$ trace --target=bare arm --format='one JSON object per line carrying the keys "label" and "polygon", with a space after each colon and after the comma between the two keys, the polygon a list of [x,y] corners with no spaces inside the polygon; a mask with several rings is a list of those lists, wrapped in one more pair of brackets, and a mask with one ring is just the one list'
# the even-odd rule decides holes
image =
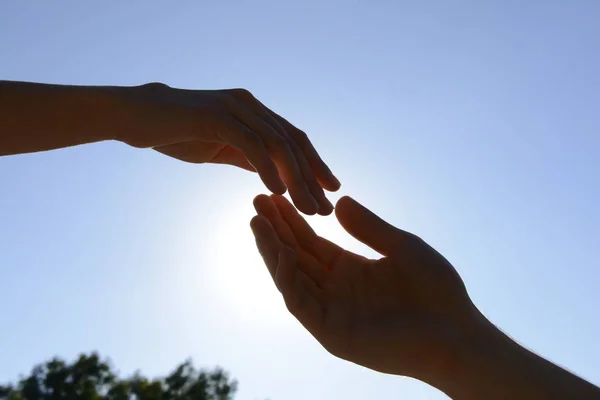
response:
{"label": "bare arm", "polygon": [[217,90],[189,90],[173,88],[163,84],[155,83],[133,87],[97,86],[67,86],[33,83],[0,81],[0,156],[49,150],[107,140],[117,140],[138,148],[151,148],[161,153],[187,162],[228,164],[257,173],[268,188],[275,193],[283,193],[288,189],[298,208],[308,214],[330,214],[334,209],[322,190],[336,191],[341,185],[320,157],[305,133],[258,101],[251,93],[243,89]]}
{"label": "bare arm", "polygon": [[0,81],[0,156],[49,150],[117,138],[117,129],[122,126],[125,119],[125,93],[128,88],[102,87],[84,87]]}
{"label": "bare arm", "polygon": [[600,388],[590,383],[521,346],[481,316],[480,329],[470,333],[465,333],[456,347],[453,362],[433,373],[429,383],[448,394],[451,398],[459,400],[492,399],[538,400],[567,399],[578,399],[585,400],[600,399]]}

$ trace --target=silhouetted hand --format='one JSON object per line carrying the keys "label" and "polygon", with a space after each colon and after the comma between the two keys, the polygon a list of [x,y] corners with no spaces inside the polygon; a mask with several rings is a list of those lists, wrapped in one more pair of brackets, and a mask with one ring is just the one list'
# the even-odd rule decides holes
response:
{"label": "silhouetted hand", "polygon": [[346,231],[384,256],[377,260],[368,259],[343,249],[316,234],[284,197],[260,195],[254,201],[258,214],[251,222],[258,248],[289,310],[312,335],[332,354],[377,371],[416,378],[437,388],[455,400],[493,400],[600,399],[599,388],[522,347],[497,328],[480,313],[470,299],[461,278],[447,260],[417,236],[393,227],[349,197],[343,197],[338,202],[335,214]]}
{"label": "silhouetted hand", "polygon": [[184,90],[157,83],[131,87],[105,86],[70,86],[0,80],[0,156],[39,152],[109,140],[117,140],[139,148],[152,148],[162,153],[184,161],[196,163],[224,163],[257,172],[271,192],[282,194],[288,189],[297,208],[308,214],[330,214],[334,208],[324,195],[323,188],[332,191],[339,189],[340,184],[320,157],[304,133],[263,105],[246,90]]}
{"label": "silhouetted hand", "polygon": [[467,329],[475,320],[476,311],[469,298],[462,280],[447,260],[418,237],[388,224],[349,197],[340,198],[335,213],[342,226],[353,236],[386,257],[376,260],[368,259],[348,251],[317,235],[284,197],[260,195],[254,202],[258,215],[250,222],[259,250],[290,311],[315,338],[330,352],[339,357],[381,372],[424,378],[434,368],[441,368],[450,361],[452,343],[459,331]]}
{"label": "silhouetted hand", "polygon": [[150,148],[180,160],[196,163],[224,163],[257,172],[269,190],[282,195],[288,187],[291,196],[298,209],[308,214],[320,213],[327,216],[334,208],[324,195],[323,188],[332,191],[338,190],[340,184],[320,157],[305,133],[266,107],[249,92],[243,89],[225,90],[192,90],[174,89],[162,84],[149,84],[141,87],[133,95],[134,103],[132,124],[118,139],[135,147]]}

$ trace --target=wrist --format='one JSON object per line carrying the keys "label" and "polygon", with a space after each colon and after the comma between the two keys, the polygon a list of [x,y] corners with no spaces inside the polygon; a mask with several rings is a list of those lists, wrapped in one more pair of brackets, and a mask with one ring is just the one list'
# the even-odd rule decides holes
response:
{"label": "wrist", "polygon": [[[498,375],[493,371],[499,364],[504,362],[502,355],[512,351],[513,342],[505,335],[480,312],[475,308],[472,316],[467,323],[462,323],[454,336],[447,343],[447,355],[446,362],[437,368],[428,383],[442,391],[454,399],[479,399],[483,398],[490,399],[502,398],[501,382],[490,382],[490,379],[502,379],[502,374]],[[487,392],[494,389],[495,393]]]}
{"label": "wrist", "polygon": [[477,310],[478,314],[474,324],[457,339],[454,354],[454,367],[443,372],[441,382],[444,390],[450,397],[458,399],[494,398],[491,394],[487,393],[488,383],[482,375],[487,375],[490,367],[489,363],[496,359],[498,354],[508,351],[508,338],[481,313]]}
{"label": "wrist", "polygon": [[505,334],[478,311],[479,315],[473,324],[458,337],[453,348],[453,362],[435,376],[435,380],[430,383],[455,400],[487,399],[494,400],[515,399],[540,400],[569,398],[569,390],[571,386],[579,389],[579,384],[574,382],[577,378],[526,349]]}
{"label": "wrist", "polygon": [[[123,112],[119,114],[119,119],[115,131],[114,139],[121,142],[137,148],[148,148],[162,143],[161,135],[170,128],[164,126],[167,115],[171,115],[173,110],[169,99],[173,97],[176,90],[163,83],[149,83],[137,86],[116,88],[115,93],[119,99]],[[175,118],[176,122],[182,118]],[[171,136],[177,132],[170,132]]]}
{"label": "wrist", "polygon": [[145,85],[121,87],[122,86],[103,87],[103,93],[106,98],[107,109],[110,111],[106,114],[112,117],[108,122],[107,133],[107,140],[114,140],[137,147],[145,147],[143,146],[137,146],[141,135],[140,121],[144,121],[145,108],[143,105],[144,99],[143,88]]}

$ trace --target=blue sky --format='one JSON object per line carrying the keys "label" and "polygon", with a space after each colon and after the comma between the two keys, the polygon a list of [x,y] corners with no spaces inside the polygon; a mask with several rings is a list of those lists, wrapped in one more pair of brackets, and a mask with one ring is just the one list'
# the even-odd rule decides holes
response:
{"label": "blue sky", "polygon": [[[192,89],[243,87],[306,131],[344,185],[338,196],[350,194],[395,225],[417,233],[448,257],[463,277],[476,304],[495,323],[522,344],[600,385],[599,305],[600,185],[600,55],[600,3],[593,1],[506,1],[327,1],[149,2],[58,2],[6,1],[0,3],[0,79],[76,84],[134,85],[155,81]],[[202,366],[222,365],[240,380],[239,400],[280,399],[446,398],[439,392],[411,379],[382,375],[331,357],[287,314],[255,250],[249,226],[254,195],[265,191],[257,176],[225,166],[188,165],[155,153],[108,142],[53,152],[0,158],[0,317],[0,382],[15,378],[36,363],[57,354],[70,359],[82,351],[100,350],[125,374],[139,369],[150,375],[163,374],[189,356]],[[352,250],[374,255],[341,231],[333,217],[309,218],[319,231]]]}

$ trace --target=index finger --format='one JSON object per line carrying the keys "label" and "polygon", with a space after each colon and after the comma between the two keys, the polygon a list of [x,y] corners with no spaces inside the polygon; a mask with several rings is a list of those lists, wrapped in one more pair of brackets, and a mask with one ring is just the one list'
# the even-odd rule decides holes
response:
{"label": "index finger", "polygon": [[276,195],[271,196],[281,216],[285,221],[302,248],[306,251],[314,256],[328,268],[333,267],[338,259],[346,250],[326,239],[317,235],[312,228],[307,222],[296,210],[285,197]]}
{"label": "index finger", "polygon": [[222,123],[227,127],[223,131],[217,135],[220,142],[230,145],[244,154],[249,162],[257,172],[269,190],[275,193],[283,194],[286,190],[286,187],[279,175],[278,171],[269,154],[262,138],[236,119],[230,118],[224,118]]}
{"label": "index finger", "polygon": [[303,249],[297,241],[292,231],[280,214],[279,211],[271,198],[265,195],[258,195],[254,201],[254,205],[258,214],[265,217],[269,222],[271,227],[275,231],[279,241],[292,248],[298,250],[298,257],[303,270],[313,281],[319,285],[323,285],[327,280],[327,273],[325,267],[319,259],[314,257],[310,252]]}
{"label": "index finger", "polygon": [[329,191],[336,191],[341,187],[341,183],[335,176],[327,165],[322,159],[316,150],[305,132],[296,127],[284,118],[282,117],[265,106],[265,108],[283,127],[298,145],[304,154],[317,179],[323,188]]}

